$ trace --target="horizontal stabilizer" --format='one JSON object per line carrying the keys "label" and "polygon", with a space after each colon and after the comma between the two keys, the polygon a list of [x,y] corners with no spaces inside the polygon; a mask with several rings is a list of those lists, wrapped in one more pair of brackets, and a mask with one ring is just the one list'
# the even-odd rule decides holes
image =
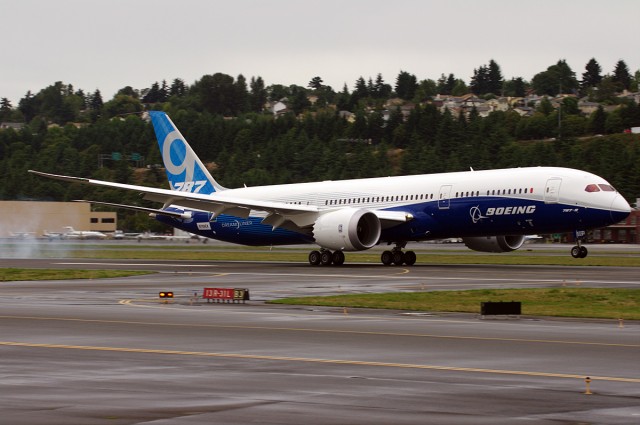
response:
{"label": "horizontal stabilizer", "polygon": [[174,218],[187,219],[191,218],[192,216],[190,212],[184,213],[159,209],[148,208],[144,207],[121,204],[105,202],[94,201],[84,200],[74,200],[74,202],[82,202],[112,207],[132,210],[146,212],[151,214],[162,215]]}

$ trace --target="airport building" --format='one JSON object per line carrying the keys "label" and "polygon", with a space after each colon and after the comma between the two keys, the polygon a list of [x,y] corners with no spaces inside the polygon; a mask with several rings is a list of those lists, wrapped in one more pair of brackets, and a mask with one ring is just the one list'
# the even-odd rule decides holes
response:
{"label": "airport building", "polygon": [[640,210],[636,209],[632,209],[630,215],[623,221],[607,227],[599,229],[594,229],[591,233],[591,241],[595,243],[632,243],[636,244],[640,242],[637,235],[640,235]]}
{"label": "airport building", "polygon": [[99,231],[107,234],[115,232],[117,228],[117,216],[115,212],[101,212],[91,211],[90,203],[76,202],[49,202],[27,201],[0,201],[0,238],[15,237],[44,237],[48,234],[62,233],[65,227],[70,226],[76,230],[85,231]]}

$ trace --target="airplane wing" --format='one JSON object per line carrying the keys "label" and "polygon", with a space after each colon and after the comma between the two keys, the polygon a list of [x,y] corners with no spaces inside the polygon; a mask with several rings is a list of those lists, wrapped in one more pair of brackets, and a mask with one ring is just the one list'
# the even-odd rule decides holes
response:
{"label": "airplane wing", "polygon": [[[59,175],[30,170],[30,173],[44,177],[64,181],[138,192],[143,199],[163,203],[165,208],[173,204],[198,210],[211,212],[216,216],[225,213],[244,218],[248,217],[252,209],[268,212],[267,224],[271,224],[268,219],[272,217],[283,217],[282,222],[289,220],[301,228],[314,224],[319,209],[314,206],[289,204],[280,202],[276,202],[240,199],[233,197],[225,197],[224,191],[216,192],[210,195],[133,185],[76,177]],[[172,215],[164,210],[148,211],[168,215]],[[140,209],[141,207],[117,205],[122,208],[127,207],[131,209]]]}
{"label": "airplane wing", "polygon": [[[274,229],[289,221],[301,228],[312,226],[315,222],[320,212],[319,208],[315,206],[237,198],[225,196],[224,191],[215,192],[210,195],[111,182],[85,178],[60,175],[29,170],[30,173],[44,177],[64,181],[98,186],[131,191],[141,194],[143,199],[163,203],[163,209],[155,209],[128,205],[81,200],[87,202],[120,208],[125,208],[179,218],[188,218],[187,214],[164,209],[172,205],[177,205],[203,211],[211,212],[216,216],[224,213],[240,217],[247,218],[252,210],[264,211],[268,215],[262,220],[264,224],[272,225]],[[384,228],[410,220],[414,217],[408,213],[400,211],[393,211],[373,210],[381,221]]]}

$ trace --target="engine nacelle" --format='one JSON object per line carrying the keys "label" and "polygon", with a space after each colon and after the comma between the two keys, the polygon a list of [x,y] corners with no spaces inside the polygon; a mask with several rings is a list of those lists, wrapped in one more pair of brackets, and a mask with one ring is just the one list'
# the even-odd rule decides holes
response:
{"label": "engine nacelle", "polygon": [[510,252],[519,249],[523,244],[525,240],[525,236],[521,235],[513,235],[511,236],[502,236],[480,237],[467,237],[463,238],[463,241],[468,248],[476,251],[487,252]]}
{"label": "engine nacelle", "polygon": [[370,211],[363,209],[346,208],[324,214],[319,217],[314,224],[313,233],[316,243],[325,248],[333,250],[356,251],[368,249],[374,246],[378,243],[381,233],[381,225],[377,216]]}

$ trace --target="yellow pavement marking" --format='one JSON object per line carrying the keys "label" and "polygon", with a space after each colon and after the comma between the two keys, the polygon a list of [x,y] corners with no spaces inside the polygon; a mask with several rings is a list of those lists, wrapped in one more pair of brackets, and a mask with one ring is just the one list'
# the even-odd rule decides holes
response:
{"label": "yellow pavement marking", "polygon": [[[14,347],[59,349],[112,352],[192,356],[218,358],[276,361],[299,362],[326,364],[362,366],[429,370],[508,375],[570,379],[584,379],[585,375],[544,372],[458,367],[401,363],[349,360],[313,358],[250,354],[171,350],[97,346],[87,346],[56,344],[34,343],[27,343],[8,341],[0,341],[0,345]],[[633,383],[640,383],[640,378],[633,378],[598,376],[591,375],[591,380]]]}
{"label": "yellow pavement marking", "polygon": [[[586,341],[573,341],[492,337],[466,336],[414,333],[405,333],[327,329],[322,329],[287,327],[253,326],[237,325],[207,324],[159,322],[124,321],[118,320],[85,319],[71,318],[49,317],[15,316],[0,316],[1,319],[37,320],[48,321],[62,321],[92,323],[103,323],[150,326],[202,328],[225,329],[264,330],[288,332],[329,333],[341,334],[386,336],[443,339],[513,342],[576,345],[633,348],[640,348],[640,344],[609,343]],[[120,304],[127,304],[130,300],[122,300]],[[162,308],[162,305],[146,307]]]}

